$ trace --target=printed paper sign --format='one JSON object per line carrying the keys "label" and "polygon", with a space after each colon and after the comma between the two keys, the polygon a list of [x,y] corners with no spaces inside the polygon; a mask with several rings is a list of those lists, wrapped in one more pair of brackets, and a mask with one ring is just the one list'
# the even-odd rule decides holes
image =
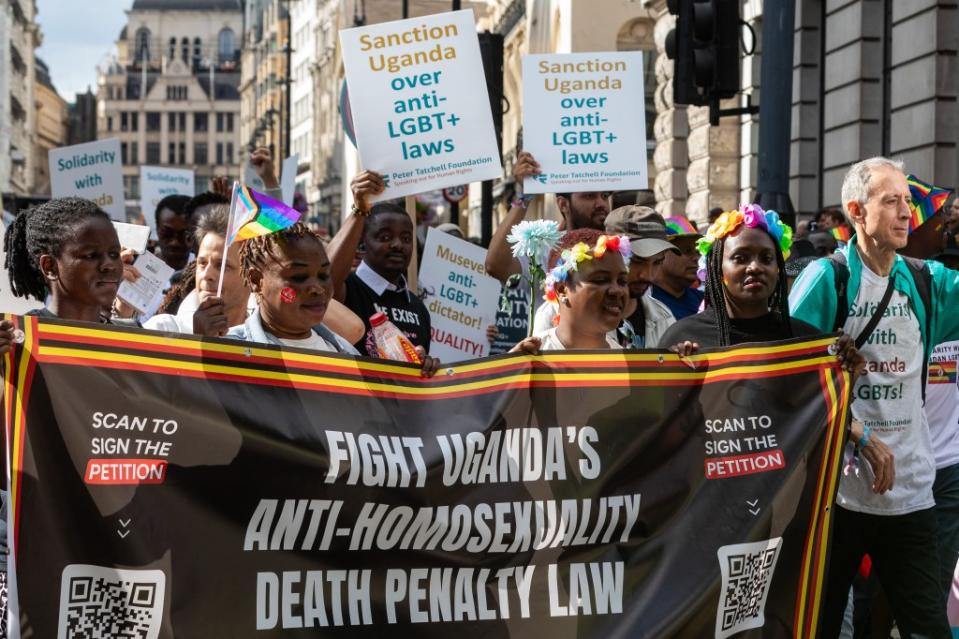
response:
{"label": "printed paper sign", "polygon": [[494,131],[475,24],[471,10],[466,10],[407,20],[384,23],[341,31],[341,43],[358,146],[363,168],[381,173],[386,180],[386,190],[375,199],[386,199],[501,177],[502,169]]}
{"label": "printed paper sign", "polygon": [[541,165],[542,174],[524,181],[524,193],[544,193],[644,189],[648,186],[643,75],[643,54],[638,52],[529,55],[523,57],[523,130],[524,146]]}
{"label": "printed paper sign", "polygon": [[140,166],[141,197],[141,211],[151,230],[152,237],[156,238],[156,207],[163,198],[169,195],[186,195],[191,197],[195,196],[195,179],[193,170],[151,166]]}
{"label": "printed paper sign", "polygon": [[113,225],[116,230],[121,247],[125,249],[130,249],[138,253],[143,253],[146,247],[150,234],[150,227],[119,222],[113,222]]}
{"label": "printed paper sign", "polygon": [[53,197],[62,197],[75,196],[93,201],[105,211],[115,220],[126,221],[126,217],[120,148],[120,142],[116,139],[109,139],[53,149],[49,153],[49,171],[51,178],[51,193]]}
{"label": "printed paper sign", "polygon": [[292,206],[295,192],[295,182],[299,159],[299,154],[295,154],[286,158],[283,162],[281,168],[280,182],[282,193],[282,200],[285,205]]}
{"label": "printed paper sign", "polygon": [[150,253],[143,253],[137,257],[134,266],[140,273],[140,278],[133,282],[124,280],[119,287],[117,296],[135,308],[139,313],[150,314],[158,299],[168,284],[174,270],[159,258]]}
{"label": "printed paper sign", "polygon": [[496,324],[496,314],[499,304],[500,282],[485,274],[486,251],[482,248],[436,229],[429,228],[420,271],[420,288],[431,317],[431,339],[430,354],[444,362],[453,362],[488,356],[490,347],[487,331],[488,327]]}

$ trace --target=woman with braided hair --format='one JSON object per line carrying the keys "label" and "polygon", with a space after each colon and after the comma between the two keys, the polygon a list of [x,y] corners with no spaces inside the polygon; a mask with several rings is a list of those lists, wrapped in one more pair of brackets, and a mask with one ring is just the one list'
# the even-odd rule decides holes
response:
{"label": "woman with braided hair", "polygon": [[8,228],[5,235],[6,265],[12,292],[17,297],[31,297],[48,305],[34,314],[76,321],[110,323],[110,313],[123,273],[119,240],[109,216],[93,202],[81,198],[70,197],[54,199],[21,213]]}
{"label": "woman with braided hair", "polygon": [[[258,303],[243,324],[230,329],[226,336],[248,341],[355,355],[360,354],[349,342],[326,326],[324,321],[333,296],[330,262],[321,239],[300,222],[283,231],[246,240],[240,244],[240,274]],[[424,364],[424,374],[431,376],[435,373],[436,361],[421,353]]]}

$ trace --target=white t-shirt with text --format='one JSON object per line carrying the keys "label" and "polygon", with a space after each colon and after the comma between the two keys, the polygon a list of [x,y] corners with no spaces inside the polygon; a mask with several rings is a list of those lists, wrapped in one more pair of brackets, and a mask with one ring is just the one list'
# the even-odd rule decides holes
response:
{"label": "white t-shirt with text", "polygon": [[[893,489],[880,496],[871,490],[873,475],[867,462],[861,459],[859,475],[842,473],[837,499],[838,504],[849,510],[878,515],[898,515],[929,508],[934,505],[932,487],[935,475],[935,466],[928,427],[922,405],[921,372],[924,358],[920,327],[908,298],[898,290],[893,292],[888,306],[878,324],[861,351],[867,362],[867,373],[858,379],[853,392],[854,400],[851,408],[853,416],[871,428],[872,435],[890,447],[895,459],[895,481]],[[857,338],[870,320],[886,289],[888,278],[878,276],[863,265],[860,288],[844,326],[844,332]],[[851,442],[847,454],[851,453]]]}
{"label": "white t-shirt with text", "polygon": [[959,386],[957,382],[957,363],[959,363],[959,341],[952,341],[937,345],[930,356],[927,381],[925,411],[928,422],[932,446],[935,456],[935,465],[938,470],[959,463]]}

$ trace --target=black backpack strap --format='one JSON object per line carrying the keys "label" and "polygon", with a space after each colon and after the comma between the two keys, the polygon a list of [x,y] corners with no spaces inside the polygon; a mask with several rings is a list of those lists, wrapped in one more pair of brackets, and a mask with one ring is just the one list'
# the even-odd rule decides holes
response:
{"label": "black backpack strap", "polygon": [[849,307],[847,294],[849,275],[849,271],[845,254],[840,251],[836,251],[828,257],[834,272],[834,279],[836,294],[837,309],[833,327],[833,332],[839,331],[844,325],[848,316]]}
{"label": "black backpack strap", "polygon": [[855,339],[855,345],[857,349],[861,350],[877,326],[888,307],[894,288],[894,277],[889,277],[884,294],[869,321],[862,331]]}
{"label": "black backpack strap", "polygon": [[[927,340],[932,340],[932,305],[931,301],[932,279],[931,272],[925,261],[907,256],[902,256],[911,275],[923,306],[926,318],[925,335]],[[927,350],[924,343],[923,348],[922,387],[922,396],[924,401],[928,374],[928,359],[925,354]]]}

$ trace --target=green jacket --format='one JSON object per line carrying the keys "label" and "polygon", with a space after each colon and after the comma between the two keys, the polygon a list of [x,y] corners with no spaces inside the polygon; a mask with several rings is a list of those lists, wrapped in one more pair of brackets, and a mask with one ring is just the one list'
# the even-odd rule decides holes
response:
{"label": "green jacket", "polygon": [[[902,257],[897,254],[890,276],[894,278],[894,288],[908,298],[919,323],[927,360],[935,346],[943,342],[959,339],[959,271],[946,269],[943,264],[926,260],[931,274],[931,309],[924,308],[911,274]],[[822,258],[808,265],[795,282],[789,297],[790,312],[792,316],[813,325],[824,332],[832,332],[836,315],[837,299],[833,266],[828,258]],[[855,300],[859,290],[863,265],[856,247],[855,235],[846,246],[839,250],[845,253],[849,270],[849,278],[847,286],[847,303],[852,304]],[[931,321],[927,324],[927,314],[931,314]],[[928,325],[932,334],[926,335]]]}

